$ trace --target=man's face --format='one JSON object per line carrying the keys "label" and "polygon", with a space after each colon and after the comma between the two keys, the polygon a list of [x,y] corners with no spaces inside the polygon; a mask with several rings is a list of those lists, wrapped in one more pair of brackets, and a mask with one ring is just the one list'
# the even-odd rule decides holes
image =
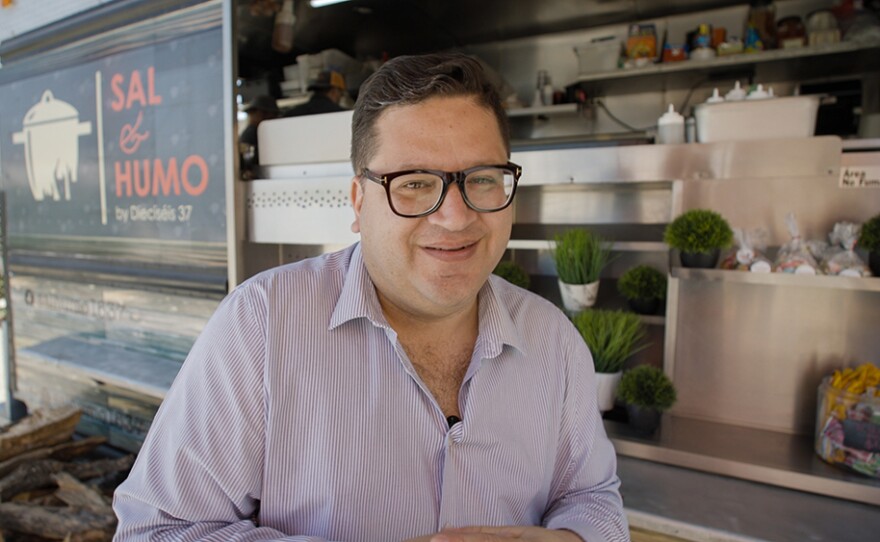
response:
{"label": "man's face", "polygon": [[[405,218],[395,215],[390,208],[383,186],[372,181],[355,178],[352,185],[352,199],[356,217],[351,230],[360,233],[364,260],[386,313],[390,308],[420,319],[442,318],[473,308],[478,292],[502,256],[509,239],[512,223],[512,207],[493,213],[479,213],[467,207],[456,185],[451,185],[442,206],[435,213],[419,218]],[[457,171],[480,165],[506,164],[507,154],[494,114],[468,97],[437,97],[415,105],[395,106],[383,111],[376,124],[378,151],[366,168],[378,174],[418,168]]]}

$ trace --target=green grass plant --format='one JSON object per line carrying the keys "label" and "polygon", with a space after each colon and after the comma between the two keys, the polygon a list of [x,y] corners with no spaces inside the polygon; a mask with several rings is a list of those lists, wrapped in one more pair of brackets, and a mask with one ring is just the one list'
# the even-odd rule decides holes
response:
{"label": "green grass plant", "polygon": [[614,373],[622,370],[624,362],[632,355],[648,346],[644,341],[646,334],[644,325],[638,315],[628,312],[603,309],[588,309],[574,316],[573,322],[592,353],[595,369],[599,373]]}
{"label": "green grass plant", "polygon": [[572,229],[555,236],[556,248],[552,251],[558,277],[563,282],[569,284],[588,284],[598,281],[603,270],[611,259],[610,244],[606,242],[598,235],[586,229]]}

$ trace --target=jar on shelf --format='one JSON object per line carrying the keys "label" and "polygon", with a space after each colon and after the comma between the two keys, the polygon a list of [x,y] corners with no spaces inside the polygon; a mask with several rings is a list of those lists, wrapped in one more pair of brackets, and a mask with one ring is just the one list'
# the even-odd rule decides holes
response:
{"label": "jar on shelf", "polygon": [[780,49],[786,49],[802,47],[806,45],[806,28],[799,16],[790,16],[779,20],[777,24],[776,33],[777,42]]}

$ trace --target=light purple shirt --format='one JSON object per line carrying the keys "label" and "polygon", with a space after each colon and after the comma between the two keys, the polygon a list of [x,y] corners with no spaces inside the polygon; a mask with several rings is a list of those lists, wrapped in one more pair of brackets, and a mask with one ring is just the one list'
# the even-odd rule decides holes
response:
{"label": "light purple shirt", "polygon": [[533,525],[572,530],[588,542],[629,540],[612,445],[605,435],[596,401],[594,372],[588,348],[565,316],[548,302],[493,275],[479,294],[479,336],[458,398],[463,420],[450,428],[438,405],[418,375],[384,317],[357,244],[345,250],[270,270],[247,281],[226,297],[195,344],[155,418],[131,475],[115,492],[114,507],[120,521],[116,540],[256,540],[393,542],[437,532],[440,528],[474,525]]}

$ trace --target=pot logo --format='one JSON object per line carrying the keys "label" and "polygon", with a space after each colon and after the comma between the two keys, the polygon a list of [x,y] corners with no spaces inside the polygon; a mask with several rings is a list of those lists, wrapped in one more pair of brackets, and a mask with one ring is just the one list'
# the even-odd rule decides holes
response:
{"label": "pot logo", "polygon": [[59,180],[64,182],[64,198],[70,201],[70,182],[76,182],[78,177],[79,149],[78,137],[91,134],[92,124],[88,121],[80,122],[78,110],[68,103],[54,98],[51,90],[45,90],[39,102],[32,107],[24,117],[22,131],[12,134],[13,144],[24,144],[27,177],[35,201],[41,201],[47,196],[51,196],[56,201],[60,199]]}

